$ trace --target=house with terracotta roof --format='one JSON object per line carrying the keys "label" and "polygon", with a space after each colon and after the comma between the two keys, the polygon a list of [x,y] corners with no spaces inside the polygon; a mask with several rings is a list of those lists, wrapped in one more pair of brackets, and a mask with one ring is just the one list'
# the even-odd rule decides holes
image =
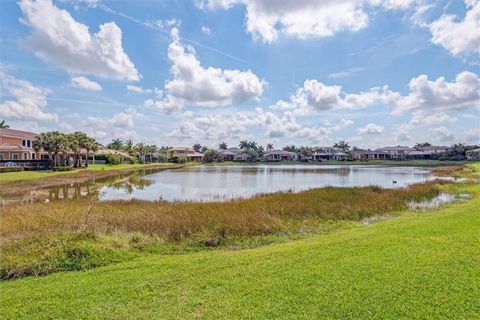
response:
{"label": "house with terracotta roof", "polygon": [[203,153],[198,152],[191,148],[187,147],[173,147],[175,148],[171,149],[173,157],[174,156],[183,157],[187,159],[189,161],[203,161],[204,157]]}

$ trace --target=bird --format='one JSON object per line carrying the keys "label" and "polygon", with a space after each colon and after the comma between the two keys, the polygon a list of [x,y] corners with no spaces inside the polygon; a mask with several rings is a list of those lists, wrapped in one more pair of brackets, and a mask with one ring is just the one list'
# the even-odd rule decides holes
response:
{"label": "bird", "polygon": [[392,184],[397,184],[397,181],[395,180],[391,181],[394,183]]}

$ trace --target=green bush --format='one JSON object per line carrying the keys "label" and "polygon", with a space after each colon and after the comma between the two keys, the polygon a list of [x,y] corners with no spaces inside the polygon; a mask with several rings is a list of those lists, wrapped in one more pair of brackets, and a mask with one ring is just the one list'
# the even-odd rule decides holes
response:
{"label": "green bush", "polygon": [[137,164],[139,163],[139,159],[136,157],[130,157],[129,160],[130,164]]}
{"label": "green bush", "polygon": [[186,158],[175,155],[170,158],[170,162],[177,163],[184,163],[186,162]]}
{"label": "green bush", "polygon": [[53,167],[52,170],[55,171],[69,171],[73,170],[73,168],[69,166],[55,166],[57,167]]}
{"label": "green bush", "polygon": [[95,156],[95,160],[105,160],[105,162],[108,158],[108,154],[103,154],[103,153],[101,154],[96,154]]}
{"label": "green bush", "polygon": [[0,167],[0,173],[15,172],[19,172],[24,170],[24,168],[20,166],[13,166],[9,167]]}
{"label": "green bush", "polygon": [[107,161],[108,164],[113,165],[118,165],[122,163],[122,160],[121,156],[113,154],[109,154],[106,161]]}

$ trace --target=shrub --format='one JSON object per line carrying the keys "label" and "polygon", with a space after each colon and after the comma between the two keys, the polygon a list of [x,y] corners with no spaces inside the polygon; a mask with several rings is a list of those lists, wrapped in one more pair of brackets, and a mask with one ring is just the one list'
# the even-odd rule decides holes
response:
{"label": "shrub", "polygon": [[177,163],[185,163],[186,161],[187,160],[183,157],[182,157],[175,155],[170,158],[170,162]]}
{"label": "shrub", "polygon": [[73,170],[73,168],[69,166],[55,166],[57,167],[53,167],[52,170],[55,171],[69,171]]}
{"label": "shrub", "polygon": [[108,154],[96,154],[95,156],[95,160],[105,160],[105,162],[108,158]]}
{"label": "shrub", "polygon": [[122,159],[119,155],[111,154],[107,156],[107,163],[111,165],[118,165],[122,163]]}
{"label": "shrub", "polygon": [[19,172],[24,170],[24,168],[19,166],[13,166],[9,167],[0,167],[0,173],[15,172]]}
{"label": "shrub", "polygon": [[130,157],[129,159],[129,163],[132,164],[138,164],[140,162],[138,158],[136,157]]}

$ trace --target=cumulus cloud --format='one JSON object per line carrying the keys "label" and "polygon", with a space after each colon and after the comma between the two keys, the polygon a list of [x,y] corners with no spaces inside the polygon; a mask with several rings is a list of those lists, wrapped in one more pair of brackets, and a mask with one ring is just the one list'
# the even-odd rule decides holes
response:
{"label": "cumulus cloud", "polygon": [[102,88],[98,83],[91,80],[83,76],[79,76],[77,77],[73,77],[71,80],[71,85],[74,87],[95,91],[100,91],[103,89]]}
{"label": "cumulus cloud", "polygon": [[384,126],[379,125],[372,123],[370,123],[362,127],[357,128],[356,132],[359,134],[380,134],[384,132]]}
{"label": "cumulus cloud", "polygon": [[427,75],[421,75],[409,81],[409,86],[410,94],[403,96],[398,94],[396,98],[392,100],[394,109],[396,114],[400,114],[406,111],[421,109],[433,111],[442,111],[466,109],[471,107],[480,108],[480,80],[478,76],[471,72],[465,71],[458,74],[453,82],[446,81],[444,77],[438,77],[435,81],[429,80]]}
{"label": "cumulus cloud", "polygon": [[363,109],[378,103],[387,101],[392,98],[395,94],[389,90],[387,86],[380,88],[373,88],[366,92],[354,93],[347,93],[343,91],[341,86],[333,85],[329,86],[316,80],[306,80],[302,86],[298,88],[295,94],[290,97],[289,101],[280,100],[272,107],[278,109],[295,109],[297,112],[307,114],[316,111],[335,109]]}
{"label": "cumulus cloud", "polygon": [[465,0],[465,3],[468,9],[463,20],[459,20],[456,15],[443,15],[438,19],[427,25],[432,35],[432,43],[442,46],[452,54],[454,55],[469,54],[480,54],[480,0]]}
{"label": "cumulus cloud", "polygon": [[57,121],[57,114],[46,112],[44,110],[47,105],[47,97],[50,92],[49,90],[34,86],[28,81],[17,79],[12,76],[7,74],[0,70],[0,82],[2,85],[2,95],[8,98],[0,103],[0,117],[8,119],[32,120],[41,121]]}
{"label": "cumulus cloud", "polygon": [[264,89],[265,83],[261,80],[250,70],[244,71],[225,69],[210,67],[203,67],[197,57],[193,48],[184,46],[180,41],[177,29],[173,28],[172,33],[173,42],[169,45],[168,52],[168,58],[173,64],[170,71],[173,78],[165,83],[165,96],[163,100],[147,100],[144,104],[148,107],[154,107],[162,111],[169,113],[180,110],[185,106],[199,106],[208,107],[223,106],[240,103],[259,98],[262,94]]}
{"label": "cumulus cloud", "polygon": [[327,37],[341,31],[358,31],[365,28],[369,22],[368,7],[376,7],[381,6],[387,9],[405,9],[411,6],[417,0],[391,0],[387,1],[373,0],[347,0],[339,1],[327,0],[323,1],[313,0],[301,0],[297,1],[281,0],[196,0],[195,2],[198,7],[205,10],[228,9],[237,4],[243,4],[246,8],[246,29],[256,39],[269,43],[274,41],[282,34],[299,38],[316,37]]}
{"label": "cumulus cloud", "polygon": [[24,40],[25,46],[33,50],[38,57],[47,62],[63,69],[70,73],[87,74],[109,79],[137,81],[141,77],[134,65],[122,48],[122,30],[113,22],[101,24],[97,33],[92,34],[87,26],[74,20],[68,11],[56,7],[51,0],[21,0],[19,4],[24,16],[21,21],[32,29],[31,35]]}

